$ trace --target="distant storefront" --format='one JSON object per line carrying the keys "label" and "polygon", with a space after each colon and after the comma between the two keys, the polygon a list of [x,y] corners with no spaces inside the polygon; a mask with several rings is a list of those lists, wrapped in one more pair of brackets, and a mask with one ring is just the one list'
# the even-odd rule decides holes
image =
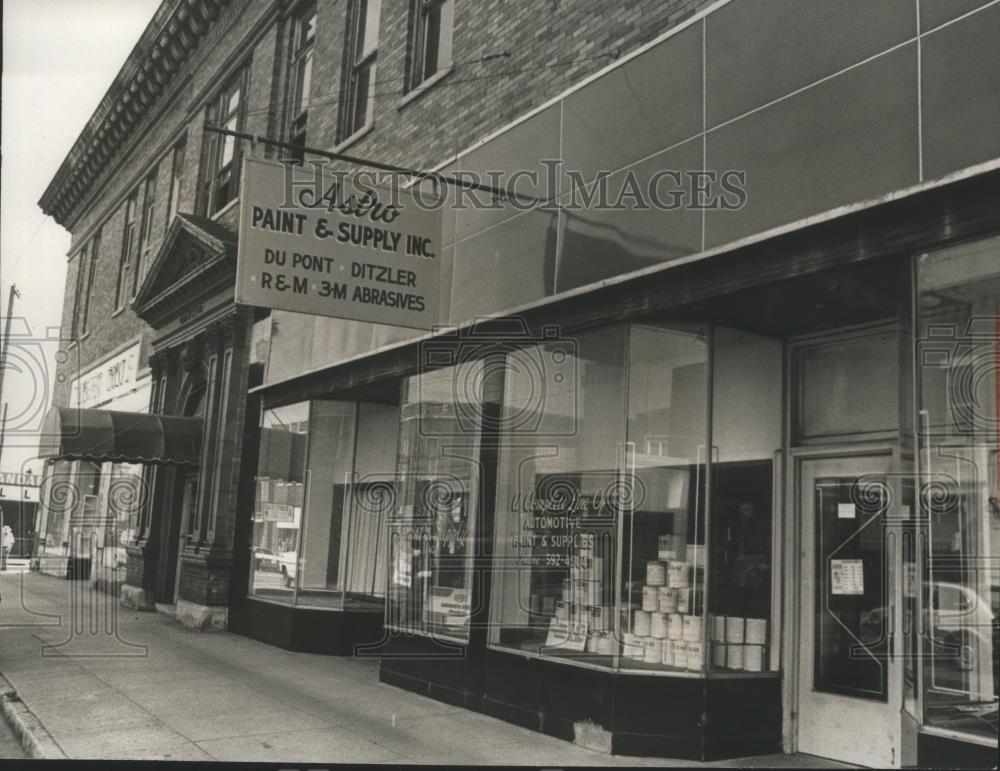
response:
{"label": "distant storefront", "polygon": [[22,473],[0,472],[0,526],[10,526],[16,540],[10,555],[15,558],[29,558],[32,554],[36,536],[38,499],[40,478],[32,473]]}
{"label": "distant storefront", "polygon": [[[62,576],[70,574],[90,578],[95,585],[116,592],[125,579],[126,546],[133,536],[142,492],[142,469],[138,464],[116,461],[112,447],[103,447],[96,443],[104,434],[99,430],[92,434],[86,423],[80,423],[71,437],[83,445],[89,444],[89,459],[64,459],[48,464],[44,478],[37,553],[37,565],[44,572]],[[70,385],[70,404],[63,409],[63,418],[68,419],[96,408],[124,414],[140,415],[148,412],[151,382],[148,370],[142,372],[139,367],[141,340],[137,338],[76,376]],[[52,413],[43,433],[55,435],[65,429]]]}

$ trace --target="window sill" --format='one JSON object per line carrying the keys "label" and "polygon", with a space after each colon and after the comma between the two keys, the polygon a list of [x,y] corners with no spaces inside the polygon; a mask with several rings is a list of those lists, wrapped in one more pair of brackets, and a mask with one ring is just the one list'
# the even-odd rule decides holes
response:
{"label": "window sill", "polygon": [[356,131],[345,139],[333,147],[331,152],[336,153],[340,153],[366,136],[374,129],[374,122],[372,121]]}
{"label": "window sill", "polygon": [[417,100],[439,82],[453,72],[453,65],[449,65],[436,73],[411,90],[400,99],[397,105],[396,109],[401,110],[413,102]]}

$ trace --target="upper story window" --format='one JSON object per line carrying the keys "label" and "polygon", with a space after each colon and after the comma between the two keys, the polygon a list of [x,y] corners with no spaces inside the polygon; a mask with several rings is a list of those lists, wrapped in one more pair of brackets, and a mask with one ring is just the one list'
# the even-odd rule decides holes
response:
{"label": "upper story window", "polygon": [[116,311],[124,307],[126,297],[125,284],[127,274],[130,269],[135,255],[137,244],[136,222],[138,189],[129,195],[125,205],[125,217],[122,240],[122,246],[116,283],[114,307]]}
{"label": "upper story window", "polygon": [[[311,88],[317,15],[315,2],[303,7],[294,20],[293,31],[291,72],[289,142],[300,147],[305,146]],[[292,157],[298,162],[302,161],[303,150],[296,150]]]}
{"label": "upper story window", "polygon": [[371,124],[373,113],[373,102],[381,0],[353,0],[348,17],[344,94],[340,136],[341,140],[347,139]]}
{"label": "upper story window", "polygon": [[171,177],[166,224],[168,228],[178,210],[184,182],[184,168],[186,152],[186,136],[173,147],[171,159]]}
{"label": "upper story window", "polygon": [[93,286],[96,254],[95,249],[99,248],[99,233],[93,241],[84,245],[78,253],[78,268],[70,335],[74,340],[86,334],[89,311],[90,296]]}
{"label": "upper story window", "polygon": [[[201,208],[211,215],[216,213],[236,198],[238,194],[241,156],[239,143],[236,137],[229,135],[210,134],[211,139],[206,144],[207,149]],[[222,90],[207,110],[207,122],[211,125],[237,132],[243,130],[246,112],[244,96],[246,75],[245,70],[235,75]]]}
{"label": "upper story window", "polygon": [[454,9],[454,0],[414,0],[414,20],[412,31],[409,88],[415,88],[452,64],[452,40]]}
{"label": "upper story window", "polygon": [[[89,320],[93,297],[98,260],[100,255],[101,231],[99,228],[90,241],[89,260],[86,280],[82,297],[78,296],[77,302],[83,304],[80,313],[80,334],[85,335],[89,328]],[[86,255],[80,255],[82,259]],[[81,262],[81,271],[83,270]]]}
{"label": "upper story window", "polygon": [[136,262],[133,273],[132,296],[136,294],[143,269],[147,266],[151,248],[153,215],[155,209],[156,189],[158,174],[155,168],[147,177],[143,186],[142,214]]}

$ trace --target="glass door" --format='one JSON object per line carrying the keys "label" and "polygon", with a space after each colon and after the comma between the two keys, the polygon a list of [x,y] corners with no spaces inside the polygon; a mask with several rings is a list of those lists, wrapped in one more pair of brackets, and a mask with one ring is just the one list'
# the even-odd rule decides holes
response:
{"label": "glass door", "polygon": [[896,671],[893,545],[889,518],[894,496],[891,471],[892,455],[843,458],[801,458],[798,464],[797,520],[801,529],[800,549],[798,675],[798,751],[851,763],[880,767],[899,767],[899,676]]}

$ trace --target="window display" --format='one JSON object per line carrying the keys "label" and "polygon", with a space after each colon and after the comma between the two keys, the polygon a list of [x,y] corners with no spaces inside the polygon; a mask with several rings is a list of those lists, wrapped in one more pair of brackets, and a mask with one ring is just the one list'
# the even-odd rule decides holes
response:
{"label": "window display", "polygon": [[479,478],[479,435],[483,405],[483,363],[470,362],[411,377],[404,381],[399,426],[396,502],[388,533],[390,559],[386,626],[400,630],[467,640],[472,607],[471,576]]}
{"label": "window display", "polygon": [[[571,340],[548,340],[508,355],[498,482],[490,640],[496,647],[630,671],[697,674],[709,668],[721,670],[766,671],[777,667],[770,625],[772,600],[773,456],[781,441],[782,343],[735,331],[677,323],[669,325],[625,325],[583,334]],[[723,371],[744,366],[746,357],[752,361],[743,380],[712,381],[710,366]],[[709,441],[710,413],[714,416],[713,441]],[[712,542],[711,565],[705,539]]]}
{"label": "window display", "polygon": [[917,566],[922,574],[922,604],[928,632],[923,637],[923,704],[925,724],[997,740],[998,731],[998,620],[1000,616],[1000,494],[998,490],[1000,381],[997,355],[1000,330],[1000,239],[996,238],[925,255],[918,258],[918,292],[917,365],[920,397],[917,430],[919,450],[921,523],[926,531],[926,550]]}
{"label": "window display", "polygon": [[511,433],[500,450],[494,556],[496,570],[493,584],[492,643],[545,655],[580,658],[610,665],[618,659],[620,635],[614,593],[618,512],[624,488],[624,442],[625,327],[617,327],[565,341],[556,340],[510,354],[507,365],[501,426]]}
{"label": "window display", "polygon": [[682,325],[672,327],[635,325],[629,327],[627,407],[627,471],[632,493],[622,506],[623,570],[620,601],[623,669],[703,670],[705,657],[704,614],[706,483],[708,456],[708,340],[706,327]]}

